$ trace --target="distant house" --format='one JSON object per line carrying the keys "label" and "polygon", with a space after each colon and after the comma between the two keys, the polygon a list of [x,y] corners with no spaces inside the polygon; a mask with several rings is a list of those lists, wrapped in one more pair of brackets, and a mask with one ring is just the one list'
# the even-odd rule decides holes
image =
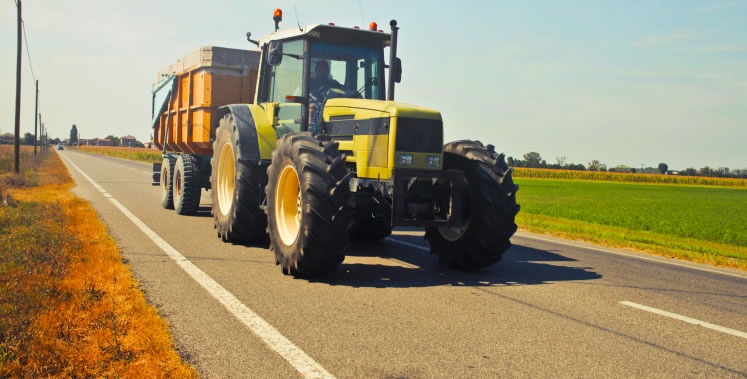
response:
{"label": "distant house", "polygon": [[121,143],[120,145],[124,147],[133,147],[137,145],[137,139],[133,136],[127,135],[129,136],[124,136],[120,138]]}
{"label": "distant house", "polygon": [[8,134],[0,136],[0,143],[3,144],[14,144],[15,142],[15,136],[11,134]]}
{"label": "distant house", "polygon": [[150,149],[155,148],[153,144],[153,141],[149,141],[144,143],[144,147]]}
{"label": "distant house", "polygon": [[98,139],[97,137],[96,142],[96,146],[112,146],[112,140],[110,139]]}

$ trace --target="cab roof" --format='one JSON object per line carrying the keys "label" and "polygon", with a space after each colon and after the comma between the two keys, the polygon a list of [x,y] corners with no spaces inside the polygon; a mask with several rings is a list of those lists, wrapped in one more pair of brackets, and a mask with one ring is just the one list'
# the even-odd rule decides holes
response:
{"label": "cab roof", "polygon": [[375,44],[379,43],[385,46],[389,44],[391,37],[390,33],[345,27],[333,25],[321,24],[313,24],[300,28],[296,28],[279,30],[269,35],[262,38],[258,41],[260,48],[271,41],[291,39],[307,35],[327,41],[332,42],[355,44]]}

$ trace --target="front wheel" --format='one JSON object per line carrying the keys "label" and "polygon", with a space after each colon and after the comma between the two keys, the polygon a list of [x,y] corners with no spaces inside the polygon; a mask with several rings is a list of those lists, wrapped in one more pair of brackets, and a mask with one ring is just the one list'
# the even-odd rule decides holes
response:
{"label": "front wheel", "polygon": [[272,154],[272,162],[268,169],[268,184],[266,188],[268,229],[271,248],[275,254],[277,263],[285,274],[308,277],[321,275],[333,270],[344,258],[344,251],[349,243],[348,232],[351,222],[349,182],[351,175],[344,166],[345,156],[339,153],[337,142],[322,142],[307,133],[293,133],[281,138]]}
{"label": "front wheel", "polygon": [[438,255],[439,259],[456,268],[470,270],[483,268],[498,262],[504,253],[511,245],[510,238],[516,231],[515,217],[519,209],[515,195],[518,188],[513,182],[510,169],[506,165],[502,155],[492,151],[492,146],[485,148],[479,141],[455,141],[444,146],[444,169],[464,171],[465,185],[462,201],[462,219],[455,225],[448,227],[427,227],[425,237],[431,244],[431,253]]}

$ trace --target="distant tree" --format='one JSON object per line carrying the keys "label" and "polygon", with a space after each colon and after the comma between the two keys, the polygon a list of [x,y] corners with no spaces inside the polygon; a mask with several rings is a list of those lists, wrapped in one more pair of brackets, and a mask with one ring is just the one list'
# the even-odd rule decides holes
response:
{"label": "distant tree", "polygon": [[31,133],[27,132],[26,132],[21,139],[20,143],[23,145],[33,145],[34,143],[34,137]]}
{"label": "distant tree", "polygon": [[586,169],[586,167],[582,164],[574,164],[572,163],[567,166],[567,169],[572,170],[585,171]]}
{"label": "distant tree", "polygon": [[74,145],[77,144],[78,140],[78,133],[79,133],[76,125],[74,124],[73,123],[70,133],[70,142],[69,140],[70,145]]}
{"label": "distant tree", "polygon": [[556,159],[557,165],[561,168],[565,166],[566,158],[566,156],[557,156]]}
{"label": "distant tree", "polygon": [[61,143],[61,142],[59,138],[55,138],[49,141],[51,142],[51,143],[55,145],[57,145]]}
{"label": "distant tree", "polygon": [[637,173],[637,170],[634,168],[629,169],[631,170],[631,173]]}
{"label": "distant tree", "polygon": [[120,138],[112,135],[109,135],[104,138],[109,139],[112,141],[112,146],[120,146],[121,142]]}
{"label": "distant tree", "polygon": [[[543,161],[541,156],[539,153],[535,152],[530,152],[525,154],[524,155],[523,157],[526,162],[526,167],[531,167],[535,168],[537,167],[541,167]],[[545,164],[546,166],[546,161]]]}
{"label": "distant tree", "polygon": [[[515,161],[513,157],[512,156],[508,156],[507,159],[507,165],[511,166],[515,166]],[[152,138],[151,139],[152,141]]]}
{"label": "distant tree", "polygon": [[715,171],[715,175],[719,177],[729,177],[730,175],[730,169],[727,167],[721,167],[717,169],[713,171]]}
{"label": "distant tree", "polygon": [[632,169],[629,166],[620,164],[622,165],[617,165],[616,167],[612,168],[609,169],[610,172],[615,172],[630,173]]}
{"label": "distant tree", "polygon": [[606,165],[597,160],[591,160],[593,161],[589,162],[587,167],[589,171],[606,171]]}
{"label": "distant tree", "polygon": [[701,168],[698,172],[700,176],[712,176],[712,169],[708,166],[704,166],[706,167]]}
{"label": "distant tree", "polygon": [[685,170],[680,171],[680,175],[689,176],[697,176],[697,170],[691,167],[690,168],[686,168]]}
{"label": "distant tree", "polygon": [[662,174],[666,174],[668,170],[668,165],[665,163],[659,163],[658,168],[658,169],[661,173]]}

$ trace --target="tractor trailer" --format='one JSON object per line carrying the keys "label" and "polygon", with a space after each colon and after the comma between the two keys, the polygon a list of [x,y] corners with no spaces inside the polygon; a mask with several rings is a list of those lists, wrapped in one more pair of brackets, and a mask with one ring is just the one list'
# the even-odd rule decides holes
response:
{"label": "tractor trailer", "polygon": [[460,269],[478,269],[497,263],[510,245],[510,238],[516,231],[515,217],[519,209],[511,170],[493,146],[465,139],[444,144],[442,116],[438,111],[394,101],[395,83],[401,82],[402,64],[396,53],[398,29],[396,21],[390,21],[391,32],[382,32],[374,22],[367,29],[319,24],[279,31],[282,10],[274,11],[275,32],[258,40],[246,37],[258,50],[204,47],[160,71],[152,92],[154,145],[163,151],[163,162],[153,165],[154,185],[160,185],[162,206],[184,216],[198,211],[202,189],[210,189],[212,214],[218,237],[227,242],[255,243],[267,240],[283,273],[303,277],[324,275],[342,262],[350,241],[375,241],[389,236],[395,226],[422,226],[431,251],[442,262]]}

